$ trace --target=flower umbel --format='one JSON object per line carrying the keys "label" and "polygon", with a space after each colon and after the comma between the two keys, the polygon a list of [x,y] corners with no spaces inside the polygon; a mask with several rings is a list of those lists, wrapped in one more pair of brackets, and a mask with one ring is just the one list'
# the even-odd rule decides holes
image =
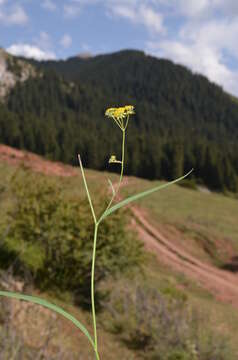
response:
{"label": "flower umbel", "polygon": [[[129,115],[131,115],[135,114],[134,108],[135,107],[131,105],[127,105],[123,107],[113,108],[108,108],[105,113],[105,115],[114,119],[117,124],[121,129],[121,130],[125,130],[128,122]],[[127,118],[127,122],[125,126],[123,122],[124,118]]]}
{"label": "flower umbel", "polygon": [[135,114],[134,110],[134,106],[130,105],[127,105],[123,107],[113,108],[108,108],[105,113],[106,116],[114,118],[119,119],[125,118],[126,116]]}

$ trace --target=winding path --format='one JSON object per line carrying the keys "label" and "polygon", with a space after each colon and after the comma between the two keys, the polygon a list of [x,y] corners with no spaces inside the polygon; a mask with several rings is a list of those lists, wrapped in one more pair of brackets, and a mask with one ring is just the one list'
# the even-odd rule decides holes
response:
{"label": "winding path", "polygon": [[[189,278],[194,280],[216,297],[216,299],[231,304],[238,309],[238,275],[231,273],[231,272],[219,269],[198,259],[187,252],[183,248],[176,245],[162,234],[161,233],[158,227],[151,224],[148,219],[148,215],[138,207],[136,206],[129,205],[133,215],[132,222],[132,226],[138,233],[140,239],[144,242],[145,248],[155,254],[159,261],[165,264],[171,268],[184,274]],[[125,186],[131,184],[127,177],[121,186]]]}

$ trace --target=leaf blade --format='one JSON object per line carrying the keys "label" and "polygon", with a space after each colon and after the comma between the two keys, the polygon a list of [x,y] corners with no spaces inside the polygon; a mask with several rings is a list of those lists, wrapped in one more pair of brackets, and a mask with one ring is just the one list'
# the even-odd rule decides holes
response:
{"label": "leaf blade", "polygon": [[58,313],[66,318],[72,322],[81,330],[88,339],[93,347],[94,349],[94,342],[85,326],[74,317],[70,314],[61,308],[56,305],[49,302],[43,299],[36,297],[28,295],[12,292],[4,291],[0,291],[0,296],[4,296],[10,298],[27,301],[33,303],[44,306],[45,307]]}
{"label": "leaf blade", "polygon": [[110,185],[112,192],[113,196],[115,196],[115,190],[112,183],[110,179],[108,177],[108,181]]}
{"label": "leaf blade", "polygon": [[186,177],[193,171],[193,169],[188,172],[188,173],[181,177],[177,179],[162,185],[160,185],[154,188],[150,189],[138,194],[130,196],[130,197],[122,201],[108,209],[104,214],[101,219],[102,220],[104,219],[112,213],[117,210],[123,206],[128,204],[143,197],[161,189],[169,186],[178,182],[179,181],[183,180]]}
{"label": "leaf blade", "polygon": [[97,221],[97,220],[93,205],[92,201],[88,187],[84,171],[82,163],[80,154],[78,154],[78,158],[80,166],[83,179],[84,184],[86,191],[88,199],[92,214],[94,221],[95,225]]}

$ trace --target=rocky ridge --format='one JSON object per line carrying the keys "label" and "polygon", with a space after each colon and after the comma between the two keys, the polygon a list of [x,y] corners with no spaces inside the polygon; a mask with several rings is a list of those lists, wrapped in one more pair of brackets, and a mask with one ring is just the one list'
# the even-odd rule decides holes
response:
{"label": "rocky ridge", "polygon": [[23,82],[27,80],[31,76],[36,76],[36,71],[32,65],[22,60],[18,59],[4,51],[4,50],[0,48],[0,100],[5,98],[8,94],[11,89],[15,86],[17,82]]}

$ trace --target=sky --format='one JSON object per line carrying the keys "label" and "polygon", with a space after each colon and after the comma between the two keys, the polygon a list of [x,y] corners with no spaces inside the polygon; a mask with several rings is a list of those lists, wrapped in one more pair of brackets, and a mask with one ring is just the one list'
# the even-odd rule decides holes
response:
{"label": "sky", "polygon": [[238,0],[0,0],[0,47],[5,48],[10,54],[36,58],[40,60],[51,59],[63,59],[83,53],[89,53],[93,55],[110,53],[123,49],[137,49],[159,58],[165,58],[186,66],[194,72],[205,75],[212,81],[222,86],[224,90],[238,97]]}

